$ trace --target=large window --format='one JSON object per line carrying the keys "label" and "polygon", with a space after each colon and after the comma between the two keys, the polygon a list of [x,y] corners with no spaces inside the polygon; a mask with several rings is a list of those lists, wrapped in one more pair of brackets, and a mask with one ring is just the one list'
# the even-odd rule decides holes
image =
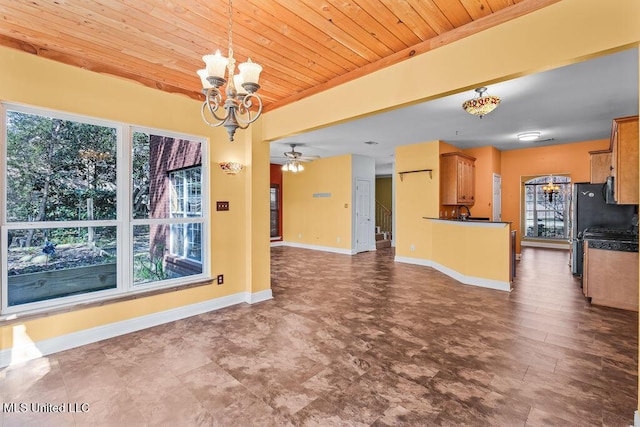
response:
{"label": "large window", "polygon": [[9,313],[110,297],[115,294],[140,291],[152,287],[173,286],[204,279],[206,254],[203,236],[208,227],[202,163],[205,144],[194,138],[149,130],[135,129],[130,126],[17,106],[2,106],[5,133],[1,136],[5,154],[0,165],[2,172],[2,266],[2,312]]}
{"label": "large window", "polygon": [[[524,181],[524,210],[525,238],[531,238],[561,240],[567,240],[569,231],[568,226],[569,212],[570,178],[565,176],[557,176],[542,176]],[[545,192],[544,187],[548,185],[551,181],[557,188],[550,192]]]}

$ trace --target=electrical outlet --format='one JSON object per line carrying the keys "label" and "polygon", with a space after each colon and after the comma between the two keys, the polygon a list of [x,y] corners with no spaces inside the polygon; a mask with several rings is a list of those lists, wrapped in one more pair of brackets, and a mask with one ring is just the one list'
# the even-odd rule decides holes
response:
{"label": "electrical outlet", "polygon": [[224,277],[221,273],[220,275],[217,275],[217,283],[218,285],[222,285],[224,282]]}
{"label": "electrical outlet", "polygon": [[415,245],[411,245],[410,247],[410,251],[413,252],[415,251]]}

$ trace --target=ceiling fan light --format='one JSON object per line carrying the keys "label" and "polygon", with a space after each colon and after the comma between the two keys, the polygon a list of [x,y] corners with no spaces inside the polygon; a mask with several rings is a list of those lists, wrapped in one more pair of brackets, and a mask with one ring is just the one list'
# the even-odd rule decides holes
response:
{"label": "ceiling fan light", "polygon": [[540,132],[524,132],[526,133],[521,133],[517,135],[518,140],[524,142],[532,141],[538,139],[540,136]]}

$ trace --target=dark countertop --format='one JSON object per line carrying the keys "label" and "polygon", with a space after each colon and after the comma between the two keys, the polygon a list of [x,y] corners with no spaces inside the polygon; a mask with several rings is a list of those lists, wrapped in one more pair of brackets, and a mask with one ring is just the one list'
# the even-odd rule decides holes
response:
{"label": "dark countertop", "polygon": [[[441,218],[427,217],[423,217],[423,219],[452,222],[464,223],[485,224],[509,224],[512,222],[496,221],[485,220],[475,219],[461,219]],[[473,218],[475,217],[470,217]]]}
{"label": "dark countertop", "polygon": [[585,239],[589,248],[598,249],[618,251],[629,252],[638,252],[639,248],[638,241],[626,240],[618,240],[596,239]]}

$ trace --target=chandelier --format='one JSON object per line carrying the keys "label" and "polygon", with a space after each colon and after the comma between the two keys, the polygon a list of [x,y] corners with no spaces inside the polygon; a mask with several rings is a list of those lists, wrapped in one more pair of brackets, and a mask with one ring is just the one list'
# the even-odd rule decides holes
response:
{"label": "chandelier", "polygon": [[294,173],[298,172],[302,172],[304,169],[303,165],[300,162],[296,160],[290,160],[282,166],[282,170],[285,171],[293,172]]}
{"label": "chandelier", "polygon": [[549,183],[545,184],[542,188],[543,191],[547,197],[549,202],[551,203],[553,201],[554,195],[558,193],[560,189],[558,185],[553,182],[553,176],[550,176],[550,178]]}
{"label": "chandelier", "polygon": [[477,96],[464,102],[462,107],[467,113],[478,116],[481,118],[495,109],[500,103],[500,97],[483,94],[487,91],[486,87],[475,88]]}
{"label": "chandelier", "polygon": [[[257,120],[261,113],[263,107],[261,98],[255,93],[261,87],[257,84],[262,67],[258,64],[252,62],[250,58],[245,62],[238,65],[239,74],[235,74],[235,60],[233,56],[232,39],[233,11],[232,0],[229,0],[228,12],[229,16],[228,35],[228,58],[223,57],[218,49],[214,55],[206,55],[202,58],[207,68],[196,71],[202,82],[205,99],[201,111],[202,118],[207,125],[215,127],[224,126],[228,133],[230,142],[234,140],[234,135],[237,129],[246,129],[249,125]],[[227,83],[225,92],[226,96],[224,102],[219,88]],[[222,116],[221,107],[226,111]],[[227,81],[225,78],[225,68],[227,72]]]}

